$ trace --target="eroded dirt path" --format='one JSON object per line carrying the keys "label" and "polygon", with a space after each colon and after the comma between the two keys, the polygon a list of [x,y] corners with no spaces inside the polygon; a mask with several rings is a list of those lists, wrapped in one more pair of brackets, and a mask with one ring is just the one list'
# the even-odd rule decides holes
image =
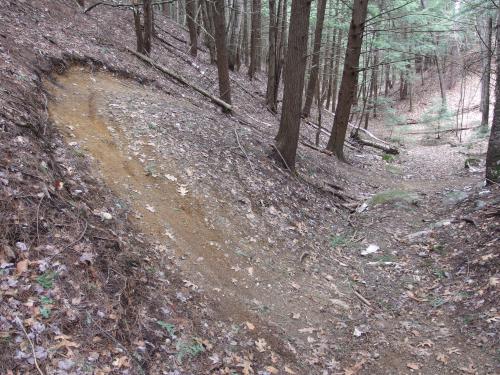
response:
{"label": "eroded dirt path", "polygon": [[[286,207],[276,207],[260,199],[258,205],[242,193],[242,188],[228,179],[228,186],[210,186],[208,176],[194,173],[194,168],[216,174],[233,173],[242,179],[240,168],[230,158],[217,164],[211,157],[218,149],[197,150],[202,156],[187,167],[181,161],[184,156],[189,162],[191,145],[182,137],[172,136],[217,120],[191,102],[105,73],[92,73],[80,68],[72,68],[68,74],[57,78],[57,84],[47,84],[54,98],[49,107],[51,117],[77,153],[91,156],[103,180],[121,200],[115,204],[128,204],[133,214],[130,219],[160,248],[175,259],[186,275],[186,284],[192,288],[206,291],[213,299],[218,300],[221,313],[238,323],[250,322],[256,325],[255,338],[266,338],[263,349],[295,354],[305,366],[314,365],[329,373],[402,374],[416,371],[427,374],[464,372],[459,368],[470,368],[473,373],[492,373],[491,366],[482,371],[477,364],[481,349],[462,337],[459,329],[450,323],[446,309],[439,309],[448,296],[434,281],[421,274],[421,270],[430,267],[439,274],[439,265],[429,263],[418,241],[409,240],[408,235],[429,228],[446,203],[448,188],[452,202],[456,197],[453,192],[477,183],[477,176],[457,176],[461,161],[456,160],[454,165],[444,165],[437,156],[455,152],[445,145],[429,149],[416,148],[408,151],[397,164],[387,166],[367,178],[363,169],[353,169],[353,174],[364,178],[378,195],[372,198],[366,211],[344,218],[333,209],[317,212],[305,212],[303,221],[291,220]],[[370,244],[377,244],[381,250],[367,257],[359,254]],[[276,340],[271,331],[279,334],[287,346]],[[315,196],[305,196],[304,202],[316,200]],[[273,189],[273,182],[264,180],[267,188]],[[221,149],[226,140],[221,136]],[[318,207],[327,205],[319,200]]]}

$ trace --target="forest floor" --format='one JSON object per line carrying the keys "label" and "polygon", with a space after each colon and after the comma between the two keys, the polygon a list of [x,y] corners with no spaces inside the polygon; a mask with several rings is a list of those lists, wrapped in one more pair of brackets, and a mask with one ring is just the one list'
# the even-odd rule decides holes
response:
{"label": "forest floor", "polygon": [[[2,148],[2,220],[3,224],[0,334],[5,343],[1,350],[3,372],[39,367],[43,373],[156,373],[365,374],[438,373],[493,374],[499,372],[498,341],[499,188],[483,185],[484,140],[469,131],[467,142],[459,143],[452,133],[414,136],[400,147],[400,155],[392,156],[357,146],[347,149],[348,164],[300,145],[297,174],[290,174],[269,155],[279,119],[263,107],[263,81],[248,82],[243,74],[232,74],[235,116],[227,115],[188,87],[177,84],[124,51],[123,46],[133,47],[130,14],[112,8],[84,16],[72,2],[6,2],[0,15],[15,22],[1,24],[4,90],[0,97],[11,110],[4,113]],[[204,52],[198,61],[187,56],[182,30],[163,18],[154,59],[216,93],[215,67],[207,64]],[[19,46],[35,48],[38,42],[42,57],[24,56]],[[313,144],[314,129],[303,123],[302,140]],[[12,124],[32,122],[37,136]],[[389,139],[382,123],[372,131]]]}

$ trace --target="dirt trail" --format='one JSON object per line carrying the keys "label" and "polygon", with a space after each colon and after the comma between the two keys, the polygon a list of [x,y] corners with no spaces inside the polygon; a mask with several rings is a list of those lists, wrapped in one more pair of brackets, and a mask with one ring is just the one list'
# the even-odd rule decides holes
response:
{"label": "dirt trail", "polygon": [[[103,180],[121,200],[118,204],[129,204],[133,214],[130,218],[148,237],[148,241],[154,243],[168,255],[175,255],[174,259],[187,276],[186,285],[197,290],[207,290],[213,299],[219,302],[214,308],[227,318],[238,323],[252,322],[255,326],[254,336],[265,338],[273,350],[283,355],[290,355],[289,350],[270,333],[279,329],[281,334],[293,326],[295,335],[302,325],[290,319],[288,311],[291,297],[277,286],[287,275],[283,269],[274,268],[251,257],[259,242],[244,242],[234,228],[245,229],[246,224],[238,222],[232,215],[230,226],[224,218],[227,209],[222,199],[217,211],[217,219],[208,208],[208,199],[218,201],[214,196],[208,197],[193,194],[183,179],[189,179],[191,170],[182,171],[171,158],[159,154],[158,145],[162,140],[143,133],[132,143],[126,132],[133,132],[133,118],[128,119],[131,123],[118,122],[110,118],[108,110],[116,96],[144,97],[155,94],[153,90],[127,80],[122,80],[104,72],[93,73],[81,68],[72,68],[66,75],[57,77],[57,83],[45,83],[55,100],[50,102],[48,114],[78,154],[90,156]],[[202,112],[191,103],[162,94],[162,109],[183,110],[203,116]],[[308,300],[298,302],[294,311],[308,311]],[[319,313],[315,318],[311,311],[310,317],[314,320],[320,319]]]}
{"label": "dirt trail", "polygon": [[[419,363],[431,356],[431,351],[421,347],[422,343],[432,339],[444,346],[464,351],[468,344],[455,332],[444,331],[445,320],[428,321],[429,308],[412,311],[418,302],[407,298],[408,283],[418,285],[419,271],[411,265],[418,257],[401,239],[411,233],[425,228],[436,215],[436,207],[442,206],[440,193],[454,181],[457,189],[474,182],[475,178],[458,179],[453,175],[459,166],[444,165],[434,156],[451,151],[447,145],[436,147],[429,156],[429,150],[411,149],[397,169],[373,176],[379,191],[400,189],[420,194],[420,204],[414,205],[404,201],[389,207],[372,207],[369,212],[355,216],[356,228],[351,228],[346,223],[331,240],[339,242],[337,250],[312,254],[316,263],[311,272],[297,255],[284,253],[277,259],[261,250],[267,245],[261,238],[253,238],[246,219],[233,213],[234,209],[216,189],[205,194],[193,192],[189,183],[193,171],[183,170],[163,149],[166,140],[152,130],[159,126],[168,132],[167,126],[178,127],[176,117],[167,117],[166,113],[180,113],[207,121],[205,113],[190,102],[102,72],[92,73],[81,68],[72,68],[66,75],[57,77],[56,84],[46,83],[54,97],[49,106],[50,116],[76,152],[91,156],[104,181],[121,200],[118,204],[129,204],[133,215],[130,219],[147,235],[149,240],[174,257],[186,276],[187,286],[206,290],[219,304],[218,308],[226,317],[239,323],[256,322],[256,337],[265,337],[273,350],[284,353],[294,352],[305,363],[313,365],[322,362],[331,370],[363,368],[368,373],[387,373],[389,367],[399,374],[410,372],[415,355]],[[134,124],[136,113],[126,113],[127,105],[143,98],[145,103],[156,103],[162,114],[150,119],[149,129],[144,130]],[[373,266],[373,258],[359,257],[359,250],[368,243],[375,243],[381,246],[383,253],[378,261],[391,261],[395,268]],[[423,373],[430,374],[445,370],[434,358]],[[294,345],[288,348],[277,341],[270,331],[278,331],[283,339]],[[114,116],[114,108],[125,116]],[[435,173],[425,174],[427,168],[432,168]]]}

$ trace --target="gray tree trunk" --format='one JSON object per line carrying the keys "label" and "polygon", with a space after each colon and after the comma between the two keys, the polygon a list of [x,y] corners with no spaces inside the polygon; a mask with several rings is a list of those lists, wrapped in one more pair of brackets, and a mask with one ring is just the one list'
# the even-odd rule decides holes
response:
{"label": "gray tree trunk", "polygon": [[280,156],[289,169],[295,170],[295,166],[296,152],[298,144],[301,115],[301,109],[303,94],[306,60],[310,10],[311,6],[310,0],[293,0],[292,2],[290,23],[286,61],[284,69],[284,83],[283,106],[281,117],[279,130],[276,139],[276,147]]}

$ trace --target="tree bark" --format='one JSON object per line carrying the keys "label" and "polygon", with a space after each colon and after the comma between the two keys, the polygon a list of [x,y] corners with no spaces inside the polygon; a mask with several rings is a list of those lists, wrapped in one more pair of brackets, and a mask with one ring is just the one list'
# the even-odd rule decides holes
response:
{"label": "tree bark", "polygon": [[339,29],[338,36],[336,46],[334,69],[332,80],[332,102],[331,111],[334,112],[336,111],[337,96],[339,77],[340,64],[342,44],[343,33],[343,29]]}
{"label": "tree bark", "polygon": [[248,72],[249,78],[252,79],[254,78],[255,74],[260,68],[260,63],[261,37],[260,33],[261,29],[261,0],[252,0],[251,24],[250,59],[250,64]]}
{"label": "tree bark", "polygon": [[248,25],[248,0],[243,0],[243,36],[242,47],[243,61],[246,66],[249,66],[249,56]]}
{"label": "tree bark", "polygon": [[142,28],[140,11],[138,7],[139,6],[134,5],[133,9],[134,25],[136,37],[136,49],[138,53],[144,54],[145,52],[144,48],[144,44]]}
{"label": "tree bark", "polygon": [[153,15],[152,0],[144,0],[143,4],[144,16],[144,28],[143,32],[144,38],[143,36],[144,42],[144,51],[146,55],[150,55],[151,51],[152,43],[153,19]]}
{"label": "tree bark", "polygon": [[227,103],[231,105],[231,96],[229,72],[228,61],[228,54],[226,45],[225,26],[225,0],[215,0],[213,15],[214,15],[215,36],[215,40],[217,55],[217,64],[219,84],[219,90],[220,98]]}
{"label": "tree bark", "polygon": [[277,28],[277,21],[275,6],[275,0],[269,0],[269,41],[268,64],[268,75],[266,93],[266,104],[272,112],[276,112],[277,108],[276,107],[277,102],[276,99],[276,86],[275,82],[276,78],[276,70],[277,48],[276,44]]}
{"label": "tree bark", "polygon": [[162,5],[162,12],[164,16],[168,18],[169,16],[170,18],[170,4],[166,3],[165,3],[163,4]]}
{"label": "tree bark", "polygon": [[281,117],[279,130],[276,139],[276,147],[288,168],[295,170],[295,165],[296,153],[298,142],[301,117],[301,107],[303,95],[307,45],[309,24],[309,19],[311,4],[310,0],[293,0],[292,2],[288,44],[286,62],[284,70],[284,83],[283,106]]}
{"label": "tree bark", "polygon": [[348,37],[343,74],[340,88],[337,109],[334,121],[332,134],[327,145],[327,150],[334,152],[340,160],[345,160],[343,149],[348,122],[351,109],[356,93],[359,69],[358,69],[367,12],[367,6],[368,0],[354,0],[351,20]]}
{"label": "tree bark", "polygon": [[379,50],[375,48],[373,64],[374,66],[372,73],[372,97],[373,117],[377,119],[377,106],[379,87],[378,85],[379,81]]}
{"label": "tree bark", "polygon": [[209,3],[205,0],[201,0],[201,9],[204,27],[205,29],[205,43],[209,50],[210,59],[210,63],[214,63],[216,60],[216,56],[214,36],[215,32],[214,31],[212,11],[213,6],[209,5]]}
{"label": "tree bark", "polygon": [[315,31],[315,35],[313,49],[313,55],[311,65],[310,77],[308,82],[305,101],[302,113],[303,117],[308,117],[310,113],[314,95],[316,91],[315,89],[318,82],[319,65],[322,34],[324,22],[326,6],[326,0],[318,0],[317,15],[317,19]]}
{"label": "tree bark", "polygon": [[196,8],[196,0],[185,0],[186,16],[186,20],[189,32],[190,40],[190,47],[189,52],[193,57],[197,57],[198,45],[198,36],[195,18]]}
{"label": "tree bark", "polygon": [[485,130],[487,129],[489,120],[490,94],[491,61],[492,29],[492,17],[488,17],[486,25],[486,38],[483,38],[485,45],[483,45],[483,41],[480,41],[481,45],[482,57],[482,67],[483,67],[481,83],[481,111],[482,115],[481,124]]}
{"label": "tree bark", "polygon": [[229,52],[229,70],[230,68],[233,72],[239,64],[239,37],[240,33],[241,17],[240,0],[233,0],[233,7],[231,11],[232,17],[231,29],[229,39],[229,44],[228,48]]}
{"label": "tree bark", "polygon": [[495,92],[495,99],[493,119],[489,141],[486,160],[486,174],[487,182],[493,182],[500,183],[500,74],[497,73],[500,72],[500,9],[499,7],[496,22],[496,66],[497,70]]}

